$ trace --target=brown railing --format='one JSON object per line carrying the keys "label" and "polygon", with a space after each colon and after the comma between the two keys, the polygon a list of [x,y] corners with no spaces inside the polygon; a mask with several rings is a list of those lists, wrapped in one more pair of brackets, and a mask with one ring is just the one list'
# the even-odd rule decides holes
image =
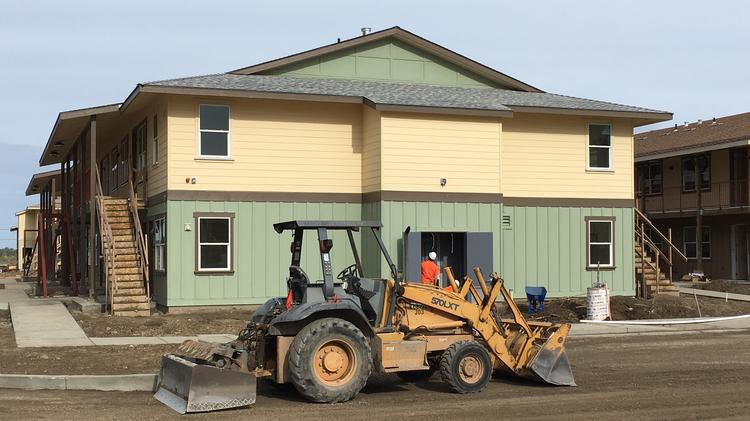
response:
{"label": "brown railing", "polygon": [[638,192],[637,197],[638,209],[647,214],[657,214],[688,212],[695,212],[699,208],[706,210],[717,210],[750,208],[750,192],[748,180],[734,180],[732,181],[710,183],[710,188],[705,188],[700,191],[684,191],[681,186],[663,188],[660,193],[649,195]]}
{"label": "brown railing", "polygon": [[114,245],[114,240],[111,228],[106,212],[104,200],[105,199],[101,183],[101,178],[98,167],[96,169],[96,204],[98,216],[100,239],[101,247],[105,264],[105,304],[107,311],[112,312],[115,292],[117,292],[118,286],[115,270],[115,257],[116,251]]}
{"label": "brown railing", "polygon": [[[655,285],[658,294],[660,277],[664,267],[667,267],[668,273],[668,278],[671,283],[674,278],[673,269],[674,259],[675,255],[687,263],[687,258],[684,254],[672,241],[672,233],[670,228],[665,236],[649,219],[646,215],[637,209],[635,209],[635,241],[640,247],[641,261],[642,297],[647,298],[648,292],[647,281],[645,275],[645,266],[648,264],[654,271],[656,275]],[[657,241],[663,243],[663,248],[656,245]],[[651,257],[653,262],[647,262],[645,257]],[[656,242],[651,237],[657,238]]]}
{"label": "brown railing", "polygon": [[145,237],[143,232],[138,213],[138,202],[135,193],[133,180],[137,176],[137,172],[133,171],[133,177],[129,177],[128,183],[129,187],[129,207],[133,222],[135,239],[137,244],[138,264],[140,270],[143,276],[144,284],[145,282],[146,296],[150,299],[150,286],[149,275],[148,250]]}

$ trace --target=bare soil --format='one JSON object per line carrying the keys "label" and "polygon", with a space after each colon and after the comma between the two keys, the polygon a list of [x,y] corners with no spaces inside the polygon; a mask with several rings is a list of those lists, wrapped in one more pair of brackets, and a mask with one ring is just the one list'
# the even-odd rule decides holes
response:
{"label": "bare soil", "polygon": [[750,295],[750,283],[746,282],[741,282],[726,280],[717,279],[705,284],[697,285],[696,287],[701,289],[713,291],[733,293],[740,294]]}
{"label": "bare soil", "polygon": [[70,312],[88,336],[93,337],[157,336],[189,336],[201,334],[236,334],[246,326],[251,313],[247,310],[229,309],[223,309],[181,314],[167,314],[156,312],[148,317],[114,317],[100,313]]}
{"label": "bare soil", "polygon": [[[687,318],[715,316],[732,316],[746,314],[750,314],[750,302],[728,301],[707,297],[697,297],[700,308],[699,313],[695,298],[691,296],[684,296],[677,297],[665,295],[659,295],[651,299],[646,300],[638,298],[617,296],[611,297],[610,304],[612,320],[630,320],[653,319]],[[586,318],[586,299],[581,297],[550,299],[544,303],[545,309],[544,313],[537,313],[528,317],[532,319],[559,322],[576,322]],[[519,307],[525,312],[529,309],[527,303],[519,303]]]}
{"label": "bare soil", "polygon": [[13,329],[8,311],[0,311],[0,374],[53,374],[57,375],[70,374],[130,374],[153,373],[158,372],[161,355],[175,351],[178,345],[100,346],[78,347],[22,348],[17,348],[15,343]]}

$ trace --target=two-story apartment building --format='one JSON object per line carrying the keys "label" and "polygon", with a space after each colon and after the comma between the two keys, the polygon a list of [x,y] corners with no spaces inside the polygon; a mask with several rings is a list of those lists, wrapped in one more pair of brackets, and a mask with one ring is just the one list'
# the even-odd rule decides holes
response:
{"label": "two-story apartment building", "polygon": [[674,245],[680,246],[689,261],[676,263],[675,271],[682,275],[699,269],[712,278],[736,279],[748,279],[750,260],[748,256],[748,225],[750,221],[750,209],[748,179],[748,160],[750,156],[750,112],[641,133],[635,136],[635,151],[637,174],[638,207],[664,232],[672,231]]}
{"label": "two-story apartment building", "polygon": [[[546,285],[550,296],[581,294],[596,278],[597,266],[615,294],[634,293],[633,232],[633,127],[671,119],[667,112],[547,93],[400,28],[395,27],[226,73],[139,84],[121,104],[60,113],[40,163],[61,165],[63,176],[63,213],[75,228],[68,231],[81,247],[104,245],[103,260],[92,259],[101,268],[111,264],[120,284],[114,301],[121,310],[142,308],[117,295],[148,276],[151,298],[164,307],[216,305],[259,304],[271,296],[285,295],[290,239],[274,233],[272,223],[294,219],[377,219],[384,223],[383,238],[407,279],[414,279],[422,257],[435,250],[441,263],[465,275],[475,263],[503,275],[519,296],[525,285]],[[386,276],[389,270],[370,245],[355,238],[369,276]],[[76,267],[86,285],[100,287],[103,270],[87,265],[85,248],[77,248]],[[141,225],[148,253],[141,253],[138,239],[124,233],[132,223]],[[334,268],[354,263],[342,248],[334,257]],[[319,261],[302,261],[311,278],[320,276]]]}

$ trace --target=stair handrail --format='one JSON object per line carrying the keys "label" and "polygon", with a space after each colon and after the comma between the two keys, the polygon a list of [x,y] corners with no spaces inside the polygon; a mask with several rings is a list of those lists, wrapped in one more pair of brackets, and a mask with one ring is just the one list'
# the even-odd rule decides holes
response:
{"label": "stair handrail", "polygon": [[[104,257],[106,266],[105,275],[105,302],[109,307],[109,312],[113,313],[114,296],[118,289],[117,276],[115,272],[115,255],[114,240],[113,235],[104,204],[104,197],[99,169],[95,167],[96,175],[96,196],[95,200],[98,216],[102,252]],[[110,295],[110,284],[113,290]],[[110,274],[112,278],[110,283]]]}
{"label": "stair handrail", "polygon": [[[660,252],[658,247],[645,235],[641,234],[637,228],[636,230],[636,234],[641,241],[641,261],[642,265],[646,264],[654,270],[656,277],[656,286],[657,294],[659,291],[659,283],[661,270],[659,266],[659,258],[664,256],[664,254]],[[645,250],[644,245],[648,245],[654,249],[656,254],[656,258],[654,262],[648,261],[646,259],[646,254]],[[642,267],[642,271],[641,275],[645,286],[647,285],[647,281],[645,277],[645,272]],[[671,261],[667,260],[671,268]]]}
{"label": "stair handrail", "polygon": [[[671,240],[662,233],[650,220],[647,216],[638,209],[634,208],[637,217],[635,222],[636,226],[639,226],[637,219],[640,218],[652,231],[657,233],[669,248],[676,252],[679,257],[683,259],[687,263],[688,259],[682,251],[678,247],[673,244]],[[671,260],[668,260],[669,264],[672,265]],[[666,256],[665,254],[662,255]]]}
{"label": "stair handrail", "polygon": [[139,256],[138,262],[145,284],[146,295],[149,301],[151,300],[150,290],[148,250],[138,213],[137,200],[135,193],[133,180],[134,176],[137,176],[137,171],[134,170],[128,180],[129,190],[129,207],[131,215],[132,215],[137,247],[137,251]]}

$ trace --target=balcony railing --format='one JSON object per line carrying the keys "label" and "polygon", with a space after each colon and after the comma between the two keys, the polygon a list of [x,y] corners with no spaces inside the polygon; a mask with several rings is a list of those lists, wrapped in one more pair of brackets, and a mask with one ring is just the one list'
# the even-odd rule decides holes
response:
{"label": "balcony railing", "polygon": [[661,193],[648,195],[638,191],[636,196],[638,209],[647,214],[659,214],[696,212],[699,208],[705,211],[716,211],[734,209],[750,209],[750,193],[748,180],[733,180],[735,181],[717,182],[711,183],[709,188],[705,188],[700,191],[683,191],[682,186],[663,188]]}

